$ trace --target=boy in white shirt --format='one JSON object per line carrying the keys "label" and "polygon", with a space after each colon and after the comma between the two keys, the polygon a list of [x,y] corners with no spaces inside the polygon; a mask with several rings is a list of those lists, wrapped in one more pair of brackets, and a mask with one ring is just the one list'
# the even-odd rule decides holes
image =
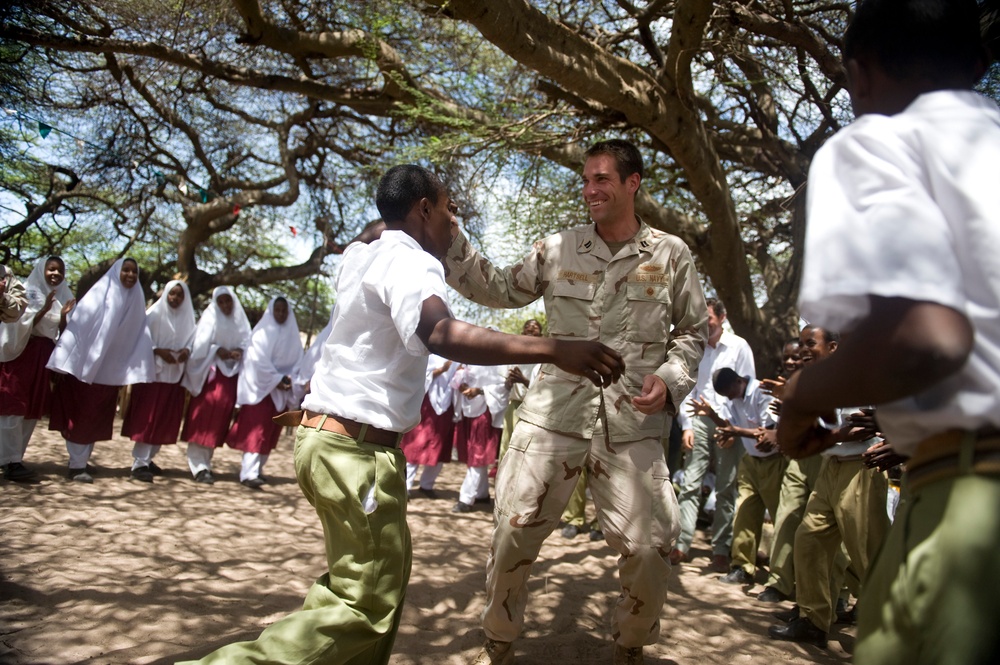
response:
{"label": "boy in white shirt", "polygon": [[733,539],[731,551],[732,568],[729,573],[720,577],[720,581],[727,583],[753,585],[756,568],[756,556],[766,509],[772,515],[776,514],[782,478],[788,461],[765,437],[764,432],[775,425],[775,419],[770,409],[773,398],[763,390],[760,382],[752,376],[740,376],[732,367],[724,367],[716,371],[712,379],[715,394],[728,400],[727,409],[730,417],[728,421],[721,419],[705,401],[693,402],[696,415],[706,415],[716,422],[716,439],[720,448],[730,448],[739,439],[746,453],[739,461],[737,502],[733,526]]}
{"label": "boy in white shirt", "polygon": [[1000,154],[1000,107],[970,90],[989,62],[980,40],[979,9],[975,0],[869,0],[860,3],[844,40],[848,86],[858,119],[825,144],[811,165],[804,272],[799,302],[803,318],[848,332],[835,356],[794,374],[785,388],[778,437],[783,451],[800,458],[830,445],[830,434],[816,426],[816,417],[839,406],[877,404],[879,425],[896,451],[911,456],[904,480],[904,501],[861,593],[855,664],[999,663],[1000,569],[1000,321],[995,304],[1000,300],[1000,192],[996,177]]}

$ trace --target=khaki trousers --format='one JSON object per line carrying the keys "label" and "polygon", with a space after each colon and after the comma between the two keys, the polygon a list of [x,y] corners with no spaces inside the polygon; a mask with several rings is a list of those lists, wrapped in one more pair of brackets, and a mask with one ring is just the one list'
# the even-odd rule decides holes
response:
{"label": "khaki trousers", "polygon": [[654,438],[622,443],[607,443],[602,436],[588,440],[551,432],[522,420],[518,423],[496,477],[495,525],[487,565],[487,595],[482,624],[487,638],[507,642],[515,640],[521,631],[527,599],[527,581],[543,541],[556,527],[585,466],[599,522],[608,543],[620,554],[618,566],[622,591],[612,615],[612,636],[621,647],[636,647],[657,642],[659,634],[659,618],[665,598],[670,565],[667,557],[677,532],[678,518],[677,506],[659,439]]}
{"label": "khaki trousers", "polygon": [[1000,477],[964,473],[957,477],[936,481],[911,491],[904,476],[901,502],[891,529],[864,586],[859,605],[858,642],[853,661],[858,665],[991,665],[1000,662],[1000,486]]}
{"label": "khaki trousers", "polygon": [[831,455],[824,460],[816,486],[807,504],[804,518],[796,533],[794,550],[796,581],[796,597],[802,614],[820,629],[828,632],[833,621],[835,596],[831,589],[831,581],[836,569],[836,560],[842,544],[846,549],[852,567],[863,586],[866,572],[882,544],[889,525],[886,509],[887,481],[885,474],[865,467],[860,460],[845,460]]}
{"label": "khaki trousers", "polygon": [[795,588],[795,579],[793,550],[795,535],[805,513],[805,508],[819,475],[823,457],[816,455],[808,458],[789,461],[782,482],[777,510],[774,516],[774,538],[770,557],[769,576],[766,585],[774,588],[787,596],[792,596]]}
{"label": "khaki trousers", "polygon": [[[777,510],[783,475],[789,462],[781,453],[766,457],[755,457],[746,453],[741,461],[738,476],[738,489],[736,509],[733,528],[732,563],[733,568],[739,567],[752,576],[756,573],[756,557],[761,537],[765,510],[774,516]],[[734,445],[742,445],[738,440]]]}
{"label": "khaki trousers", "polygon": [[309,590],[302,609],[267,627],[255,641],[229,644],[197,662],[208,664],[265,663],[272,665],[334,664],[339,665],[385,665],[389,660],[398,627],[411,566],[410,536],[406,521],[405,458],[400,450],[355,441],[348,436],[299,426],[294,456],[296,475],[304,495],[315,508],[324,529],[328,570]]}

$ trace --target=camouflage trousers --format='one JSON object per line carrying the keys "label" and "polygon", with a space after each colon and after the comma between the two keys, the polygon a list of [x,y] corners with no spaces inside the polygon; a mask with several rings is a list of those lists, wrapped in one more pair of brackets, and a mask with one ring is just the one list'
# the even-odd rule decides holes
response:
{"label": "camouflage trousers", "polygon": [[520,633],[527,600],[527,581],[542,544],[556,526],[585,466],[599,524],[609,545],[619,553],[618,569],[622,590],[612,617],[612,637],[623,648],[655,643],[659,635],[659,617],[665,598],[670,565],[667,557],[680,526],[677,505],[660,442],[657,438],[621,443],[608,443],[601,434],[589,440],[552,432],[521,420],[514,431],[508,451],[501,462],[496,481],[495,524],[487,567],[487,600],[482,623],[488,639],[512,642]]}

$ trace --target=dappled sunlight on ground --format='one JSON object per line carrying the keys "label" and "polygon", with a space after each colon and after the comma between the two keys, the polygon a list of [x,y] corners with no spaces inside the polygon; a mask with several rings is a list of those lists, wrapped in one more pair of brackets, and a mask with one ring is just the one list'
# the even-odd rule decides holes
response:
{"label": "dappled sunlight on ground", "polygon": [[[61,437],[38,427],[24,461],[41,474],[36,483],[21,485],[0,480],[0,662],[12,665],[82,663],[136,664],[165,663],[200,656],[219,645],[256,636],[264,627],[299,607],[311,583],[325,570],[321,527],[294,480],[290,437],[285,436],[263,471],[271,482],[255,492],[238,484],[239,453],[225,447],[216,453],[216,484],[210,487],[192,482],[184,455],[185,444],[164,447],[155,460],[166,472],[151,485],[129,479],[131,443],[122,439],[97,444],[92,464],[96,467],[92,486],[65,480],[67,454]],[[483,588],[492,514],[486,509],[460,515],[451,513],[465,468],[450,463],[438,479],[439,499],[414,498],[408,506],[415,560],[403,619],[391,663],[395,665],[458,665],[469,661],[484,639],[478,623],[485,597]],[[700,532],[692,552],[698,556],[673,572],[659,643],[646,648],[647,664],[846,663],[855,632],[836,625],[827,650],[773,642],[766,635],[773,611],[789,605],[763,605],[752,598],[759,590],[721,584],[707,570],[708,552]],[[557,532],[547,541],[533,570],[524,633],[516,646],[519,665],[597,664],[611,661],[610,614],[618,594],[616,554],[605,544],[582,536],[566,541]]]}

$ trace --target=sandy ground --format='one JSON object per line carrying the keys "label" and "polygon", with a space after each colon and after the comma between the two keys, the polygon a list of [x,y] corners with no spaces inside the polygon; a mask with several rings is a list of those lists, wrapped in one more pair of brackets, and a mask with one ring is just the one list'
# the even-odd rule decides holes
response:
{"label": "sandy ground", "polygon": [[[216,646],[256,636],[262,628],[299,607],[310,584],[325,569],[321,527],[294,480],[290,437],[285,436],[264,471],[271,481],[262,491],[253,491],[238,485],[239,453],[227,448],[217,451],[215,486],[192,483],[181,446],[165,446],[156,461],[167,471],[151,485],[129,479],[131,443],[119,438],[98,444],[92,462],[96,467],[94,485],[71,483],[65,477],[67,455],[61,437],[44,429],[40,424],[25,459],[41,476],[31,485],[0,481],[0,660],[4,665],[89,663],[130,664],[167,663],[203,655]],[[438,482],[440,500],[412,499],[408,517],[413,535],[414,563],[403,619],[391,663],[397,665],[460,665],[472,659],[484,638],[477,622],[484,603],[484,568],[491,524],[490,512],[451,514],[465,468],[447,464]],[[855,630],[835,625],[828,650],[771,641],[765,633],[773,611],[788,605],[763,605],[751,597],[761,589],[720,584],[706,568],[709,551],[700,532],[692,551],[696,558],[673,571],[659,642],[645,649],[647,664],[845,663],[849,661]],[[534,568],[524,633],[516,648],[519,665],[610,663],[609,615],[618,594],[615,553],[605,544],[581,536],[568,541],[556,533],[547,541]]]}

